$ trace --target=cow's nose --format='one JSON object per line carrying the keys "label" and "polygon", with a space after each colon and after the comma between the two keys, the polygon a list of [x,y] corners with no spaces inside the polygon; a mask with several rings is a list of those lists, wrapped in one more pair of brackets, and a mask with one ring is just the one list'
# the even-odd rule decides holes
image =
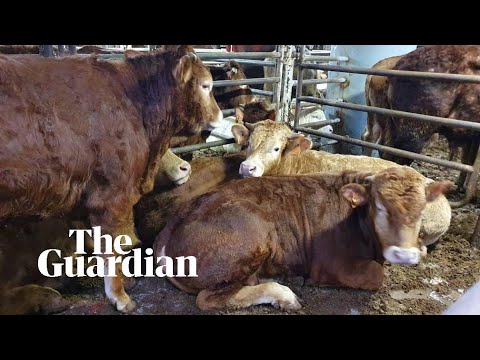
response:
{"label": "cow's nose", "polygon": [[179,168],[181,172],[190,173],[191,169],[191,168],[190,164],[189,164],[185,162],[186,163],[181,164],[179,167]]}
{"label": "cow's nose", "polygon": [[248,172],[251,173],[252,173],[258,168],[256,166],[252,166],[248,168]]}

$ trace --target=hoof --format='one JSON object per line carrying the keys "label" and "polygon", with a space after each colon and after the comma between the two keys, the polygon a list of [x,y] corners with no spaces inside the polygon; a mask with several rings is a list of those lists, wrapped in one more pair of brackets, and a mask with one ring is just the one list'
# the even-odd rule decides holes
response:
{"label": "hoof", "polygon": [[126,302],[117,301],[116,306],[117,311],[118,311],[125,314],[130,314],[135,310],[137,306],[136,302],[130,299],[129,300],[129,301],[125,303]]}

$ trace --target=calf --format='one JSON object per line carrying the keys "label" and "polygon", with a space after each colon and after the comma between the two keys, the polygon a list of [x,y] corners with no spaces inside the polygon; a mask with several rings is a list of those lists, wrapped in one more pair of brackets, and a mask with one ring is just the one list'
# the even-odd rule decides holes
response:
{"label": "calf", "polygon": [[[212,95],[212,80],[210,72],[188,47],[180,47],[175,51],[166,51],[132,56],[126,54],[127,58],[112,61],[99,59],[95,56],[56,58],[45,58],[26,56],[0,56],[0,191],[0,219],[23,215],[30,215],[44,217],[67,213],[78,205],[86,208],[92,226],[101,226],[103,231],[113,236],[129,235],[135,245],[139,243],[133,227],[133,206],[142,195],[151,191],[163,156],[173,136],[194,134],[222,119],[222,114]],[[105,288],[108,298],[121,312],[133,309],[134,303],[123,289],[121,274],[115,277],[105,277]]]}
{"label": "calf", "polygon": [[427,185],[425,178],[409,167],[397,167],[384,170],[374,175],[354,172],[238,180],[227,184],[196,199],[170,218],[165,228],[157,237],[154,247],[156,256],[196,256],[198,277],[169,278],[179,288],[187,292],[197,294],[197,306],[203,310],[228,307],[245,307],[261,304],[270,304],[285,309],[297,309],[301,306],[291,289],[274,282],[262,282],[263,279],[284,275],[299,275],[307,277],[319,284],[371,290],[379,289],[383,281],[383,259],[395,264],[414,265],[420,262],[421,254],[418,238],[422,213],[427,202],[431,202],[449,187],[449,182],[436,182]]}
{"label": "calf", "polygon": [[[241,164],[239,172],[242,177],[259,177],[265,175],[303,174],[330,171],[369,171],[376,172],[391,167],[399,166],[398,164],[378,158],[363,156],[332,154],[327,152],[310,150],[313,142],[302,135],[294,133],[286,124],[272,122],[267,120],[256,124],[235,125],[232,129],[237,143],[247,145],[247,159]],[[448,230],[451,218],[451,209],[448,201],[444,196],[440,196],[436,201],[428,204],[423,215],[421,237],[425,246],[432,244],[444,233]],[[433,181],[429,179],[425,181]]]}
{"label": "calf", "polygon": [[[256,101],[256,98],[248,85],[234,85],[236,86],[220,87],[214,88],[214,95],[217,102],[221,109],[227,109],[234,108],[242,104],[247,104]],[[240,80],[247,79],[240,65],[234,61],[232,59],[222,67],[210,67],[212,74],[214,80]]]}

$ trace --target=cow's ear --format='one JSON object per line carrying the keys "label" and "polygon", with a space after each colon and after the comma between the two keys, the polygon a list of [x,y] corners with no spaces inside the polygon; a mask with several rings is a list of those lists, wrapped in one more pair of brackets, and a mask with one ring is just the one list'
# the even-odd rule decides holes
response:
{"label": "cow's ear", "polygon": [[286,154],[290,153],[294,155],[298,155],[307,150],[311,149],[312,145],[313,145],[311,140],[307,138],[305,138],[303,134],[294,134],[288,138],[286,147],[285,148],[285,154]]}
{"label": "cow's ear", "polygon": [[186,84],[192,77],[193,72],[191,55],[187,54],[182,57],[179,61],[177,65],[174,70],[174,76],[177,81],[182,84]]}
{"label": "cow's ear", "polygon": [[267,115],[267,119],[269,119],[273,121],[276,121],[276,111],[274,110],[270,110],[272,111],[269,111]]}
{"label": "cow's ear", "polygon": [[340,189],[340,194],[350,203],[352,208],[355,208],[366,204],[368,199],[368,192],[365,186],[359,184],[351,183],[353,184],[348,184],[344,186]]}
{"label": "cow's ear", "polygon": [[124,52],[124,56],[128,59],[137,57],[142,55],[142,53],[138,51],[132,50],[125,50]]}
{"label": "cow's ear", "polygon": [[247,145],[250,134],[250,132],[244,125],[238,124],[234,124],[231,129],[232,132],[235,140],[237,144],[243,145]]}
{"label": "cow's ear", "polygon": [[235,114],[236,122],[241,124],[242,123],[243,123],[244,116],[244,112],[242,108],[239,106],[238,105],[235,109]]}
{"label": "cow's ear", "polygon": [[426,198],[427,202],[431,202],[437,199],[441,194],[445,194],[451,190],[454,186],[454,184],[450,181],[437,181],[433,182],[430,182],[430,183],[426,185]]}

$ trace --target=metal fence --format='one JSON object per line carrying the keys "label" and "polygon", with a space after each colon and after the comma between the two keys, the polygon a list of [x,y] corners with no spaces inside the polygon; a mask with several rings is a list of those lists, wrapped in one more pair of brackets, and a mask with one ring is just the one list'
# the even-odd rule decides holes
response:
{"label": "metal fence", "polygon": [[[308,58],[305,54],[305,47],[302,45],[299,56],[299,70],[296,103],[296,114],[294,124],[294,130],[356,145],[367,147],[395,155],[419,161],[425,162],[468,173],[465,195],[462,200],[450,203],[453,208],[464,206],[469,203],[474,196],[479,175],[480,167],[480,149],[477,154],[473,165],[444,160],[377,144],[334,134],[325,134],[299,125],[299,111],[301,102],[307,102],[359,111],[407,118],[416,120],[437,123],[446,126],[463,128],[480,132],[480,124],[466,121],[444,118],[375,107],[311,97],[302,96],[303,69],[315,69],[327,71],[397,77],[463,82],[480,83],[480,76],[454,74],[389,70],[380,70],[339,65],[319,64],[312,64],[307,62]],[[480,216],[470,242],[480,246]],[[348,59],[337,59],[335,61],[348,61]]]}

